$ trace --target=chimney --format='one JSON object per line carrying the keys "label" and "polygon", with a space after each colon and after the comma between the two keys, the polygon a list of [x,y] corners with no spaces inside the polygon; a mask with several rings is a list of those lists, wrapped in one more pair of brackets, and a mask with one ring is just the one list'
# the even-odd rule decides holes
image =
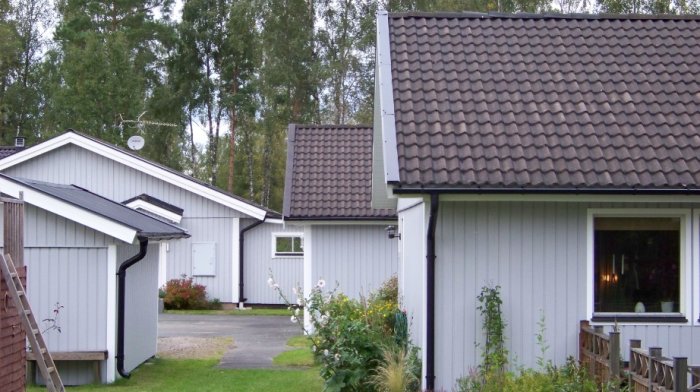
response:
{"label": "chimney", "polygon": [[25,138],[23,137],[18,137],[20,136],[16,137],[15,136],[14,142],[15,140],[15,147],[20,148],[24,148],[25,146]]}

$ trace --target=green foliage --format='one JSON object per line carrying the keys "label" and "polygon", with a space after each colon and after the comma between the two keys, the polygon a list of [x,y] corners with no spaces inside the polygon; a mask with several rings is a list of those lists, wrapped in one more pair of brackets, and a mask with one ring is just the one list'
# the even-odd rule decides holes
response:
{"label": "green foliage", "polygon": [[382,356],[377,367],[370,378],[370,382],[378,392],[403,392],[416,391],[420,389],[420,381],[419,376],[421,372],[420,363],[417,358],[417,349],[408,350],[404,347],[396,346],[390,346],[382,348]]}
{"label": "green foliage", "polygon": [[179,279],[172,279],[166,282],[165,290],[164,305],[166,309],[207,309],[208,305],[205,286],[193,282],[193,278],[184,275]]}
{"label": "green foliage", "polygon": [[503,371],[508,362],[508,351],[505,345],[505,332],[506,324],[503,319],[501,309],[502,301],[500,295],[500,286],[490,287],[485,285],[477,298],[480,304],[477,308],[480,312],[482,317],[482,324],[485,335],[485,343],[482,350],[482,361],[480,368],[482,374],[497,373]]}
{"label": "green foliage", "polygon": [[[398,372],[406,377],[405,385],[412,385],[408,390],[414,390],[417,385],[413,380],[419,379],[421,368],[416,349],[407,343],[407,330],[405,314],[398,309],[396,286],[391,280],[385,283],[380,290],[370,295],[369,300],[355,300],[333,290],[329,292],[324,292],[325,282],[321,279],[312,290],[309,298],[299,298],[296,304],[291,304],[271,277],[267,283],[277,291],[293,312],[292,321],[301,322],[297,307],[301,305],[310,316],[313,332],[310,336],[312,343],[312,349],[319,364],[321,377],[325,380],[324,386],[326,391],[367,391],[382,390],[379,384],[385,381],[387,377],[396,378]],[[301,288],[295,288],[295,293],[301,293]],[[397,338],[397,334],[403,335]]]}

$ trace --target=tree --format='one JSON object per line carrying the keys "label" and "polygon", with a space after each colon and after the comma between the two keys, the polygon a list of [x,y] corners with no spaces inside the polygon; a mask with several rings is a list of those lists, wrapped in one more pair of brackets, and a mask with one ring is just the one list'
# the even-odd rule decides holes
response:
{"label": "tree", "polygon": [[[46,81],[43,126],[47,135],[61,132],[67,128],[73,128],[115,144],[125,145],[126,139],[138,131],[122,125],[121,119],[134,120],[151,108],[150,101],[163,84],[165,69],[163,57],[167,51],[164,47],[173,37],[172,26],[163,20],[156,20],[153,12],[157,8],[167,12],[172,0],[118,0],[109,1],[83,0],[67,0],[59,3],[58,10],[62,18],[55,32],[56,47],[48,53],[48,59],[44,69]],[[142,152],[158,158],[167,157],[171,163],[177,160],[165,143],[149,143],[149,147]],[[150,118],[162,122],[180,122],[180,116],[171,112],[174,118]],[[147,139],[152,127],[145,127]]]}

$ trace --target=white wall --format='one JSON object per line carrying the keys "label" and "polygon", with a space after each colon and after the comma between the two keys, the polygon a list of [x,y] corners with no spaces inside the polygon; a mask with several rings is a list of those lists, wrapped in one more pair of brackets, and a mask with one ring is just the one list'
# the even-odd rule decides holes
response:
{"label": "white wall", "polygon": [[[535,367],[540,351],[536,338],[540,316],[544,315],[546,326],[545,338],[549,348],[545,358],[562,364],[569,355],[577,355],[579,321],[587,318],[586,310],[587,298],[586,220],[588,208],[626,207],[669,207],[658,204],[542,203],[508,202],[442,202],[437,223],[436,298],[436,387],[451,391],[456,380],[480,362],[480,354],[474,343],[484,343],[476,297],[484,285],[500,285],[503,301],[502,312],[507,323],[506,336],[513,366]],[[624,357],[627,357],[626,348],[629,339],[642,339],[643,346],[662,346],[666,355],[688,356],[691,364],[700,364],[700,325],[696,322],[698,314],[687,315],[695,325],[654,324],[633,326],[621,325]],[[399,215],[405,219],[402,225],[405,234],[402,240],[419,241],[409,232],[425,221],[421,214],[408,211]],[[418,259],[404,249],[403,256],[404,272],[414,267]],[[404,292],[425,283],[406,279]]]}

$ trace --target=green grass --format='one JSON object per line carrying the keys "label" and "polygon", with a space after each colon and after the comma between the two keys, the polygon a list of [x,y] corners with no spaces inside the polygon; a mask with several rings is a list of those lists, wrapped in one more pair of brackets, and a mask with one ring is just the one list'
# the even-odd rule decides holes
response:
{"label": "green grass", "polygon": [[167,314],[200,315],[221,315],[244,316],[290,316],[290,311],[285,308],[280,309],[276,308],[251,308],[253,309],[241,310],[236,309],[230,310],[166,310],[163,312]]}
{"label": "green grass", "polygon": [[307,337],[302,335],[290,338],[287,342],[287,346],[299,348],[294,350],[286,351],[273,358],[273,362],[275,365],[292,367],[310,367],[315,364],[313,354],[310,349],[311,345],[311,340]]}
{"label": "green grass", "polygon": [[[292,392],[322,391],[322,383],[317,367],[297,370],[268,369],[240,370],[217,369],[218,359],[192,360],[154,359],[133,371],[130,380],[123,379],[107,386],[92,385],[77,387],[68,389],[81,392],[88,391],[103,391],[136,392],[159,391],[242,391],[288,391]],[[34,392],[44,391],[46,388],[32,387],[27,390]]]}

